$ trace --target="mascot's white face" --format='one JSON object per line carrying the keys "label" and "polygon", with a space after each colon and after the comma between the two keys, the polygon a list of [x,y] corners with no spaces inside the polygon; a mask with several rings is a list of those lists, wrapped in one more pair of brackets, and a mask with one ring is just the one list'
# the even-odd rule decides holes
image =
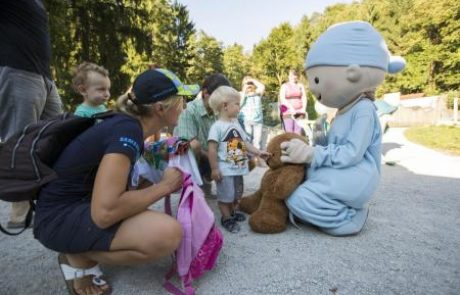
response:
{"label": "mascot's white face", "polygon": [[383,70],[371,67],[362,67],[358,65],[350,65],[348,66],[317,66],[307,69],[306,72],[310,89],[320,103],[328,107],[340,109],[352,102],[359,97],[361,93],[375,90],[377,86],[383,82],[385,74]]}

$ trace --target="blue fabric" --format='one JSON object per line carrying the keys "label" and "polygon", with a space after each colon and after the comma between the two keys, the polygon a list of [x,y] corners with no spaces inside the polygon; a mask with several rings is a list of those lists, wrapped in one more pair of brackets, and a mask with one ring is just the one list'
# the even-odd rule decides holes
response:
{"label": "blue fabric", "polygon": [[105,112],[108,110],[105,105],[100,105],[96,107],[92,106],[82,103],[76,109],[74,113],[76,115],[82,117],[91,117],[96,114],[100,113]]}
{"label": "blue fabric", "polygon": [[249,173],[248,158],[245,141],[246,142],[250,140],[236,119],[230,122],[219,120],[217,120],[211,127],[209,132],[208,141],[213,141],[218,143],[218,161],[219,169],[223,176],[229,176],[244,175]]}
{"label": "blue fabric", "polygon": [[305,69],[318,66],[346,66],[354,64],[362,66],[375,67],[390,73],[395,73],[401,71],[405,65],[405,61],[401,57],[391,56],[384,40],[380,34],[369,23],[360,21],[349,22],[337,24],[330,27],[317,39],[308,52],[305,63]]}
{"label": "blue fabric", "polygon": [[114,233],[114,228],[104,230],[97,228],[91,220],[90,209],[91,196],[98,167],[105,154],[114,153],[124,154],[128,157],[133,165],[142,152],[143,146],[143,134],[141,125],[137,120],[127,115],[120,114],[106,119],[82,133],[65,148],[53,166],[59,177],[46,185],[40,191],[36,207],[36,213],[34,223],[34,235],[46,246],[56,251],[67,253],[73,253],[91,250],[107,250]]}
{"label": "blue fabric", "polygon": [[374,101],[374,103],[377,108],[377,114],[380,116],[387,114],[391,114],[395,112],[398,108],[395,106],[389,104],[385,101],[381,99]]}
{"label": "blue fabric", "polygon": [[286,203],[291,212],[300,219],[318,226],[324,230],[337,235],[353,234],[359,231],[363,225],[367,214],[365,204],[375,191],[380,179],[381,143],[381,130],[380,125],[373,102],[367,99],[363,99],[357,103],[346,112],[336,116],[327,137],[328,146],[315,146],[313,162],[307,172],[308,179],[295,190]]}

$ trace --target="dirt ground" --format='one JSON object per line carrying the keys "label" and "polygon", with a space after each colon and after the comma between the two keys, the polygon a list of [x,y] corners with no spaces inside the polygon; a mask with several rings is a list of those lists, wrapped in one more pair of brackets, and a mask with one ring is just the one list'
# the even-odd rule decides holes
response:
{"label": "dirt ground", "polygon": [[[365,228],[359,236],[340,238],[327,236],[312,226],[302,225],[300,230],[290,225],[282,234],[266,235],[252,233],[246,222],[238,234],[231,234],[224,231],[224,246],[215,269],[194,283],[198,294],[432,294],[460,294],[460,158],[433,151],[409,142],[404,138],[402,129],[390,129],[384,138],[385,160],[395,162],[394,166],[382,164],[382,177],[379,189],[370,201],[370,214]],[[16,295],[67,294],[57,263],[57,254],[45,248],[31,236],[33,231],[29,230],[18,237],[9,237],[0,233],[0,294]],[[128,267],[102,266],[114,290],[113,294],[167,294],[161,285],[164,275],[170,267],[170,259],[164,259],[154,264]],[[257,190],[264,168],[257,168],[245,179],[247,193]],[[6,224],[9,205],[3,201],[0,205],[0,222]],[[208,199],[212,208],[216,210],[216,200]]]}

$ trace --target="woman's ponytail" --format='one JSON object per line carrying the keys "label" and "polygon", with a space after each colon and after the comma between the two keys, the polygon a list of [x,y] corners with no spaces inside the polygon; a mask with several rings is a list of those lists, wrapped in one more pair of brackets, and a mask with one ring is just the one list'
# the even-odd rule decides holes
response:
{"label": "woman's ponytail", "polygon": [[119,112],[139,118],[140,117],[148,117],[152,115],[152,111],[150,106],[148,105],[138,105],[134,103],[135,99],[134,95],[132,92],[128,91],[128,92],[120,96],[117,100],[116,108]]}

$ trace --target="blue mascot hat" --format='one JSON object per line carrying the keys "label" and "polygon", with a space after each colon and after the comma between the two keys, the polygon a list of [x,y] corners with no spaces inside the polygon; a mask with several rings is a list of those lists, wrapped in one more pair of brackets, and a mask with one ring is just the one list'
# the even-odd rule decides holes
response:
{"label": "blue mascot hat", "polygon": [[358,21],[337,24],[330,27],[319,37],[308,52],[305,63],[305,70],[317,66],[346,66],[354,64],[362,66],[375,67],[383,70],[389,73],[396,73],[404,69],[406,62],[401,56],[391,56],[386,44],[380,33],[375,30],[372,25],[366,22]]}

